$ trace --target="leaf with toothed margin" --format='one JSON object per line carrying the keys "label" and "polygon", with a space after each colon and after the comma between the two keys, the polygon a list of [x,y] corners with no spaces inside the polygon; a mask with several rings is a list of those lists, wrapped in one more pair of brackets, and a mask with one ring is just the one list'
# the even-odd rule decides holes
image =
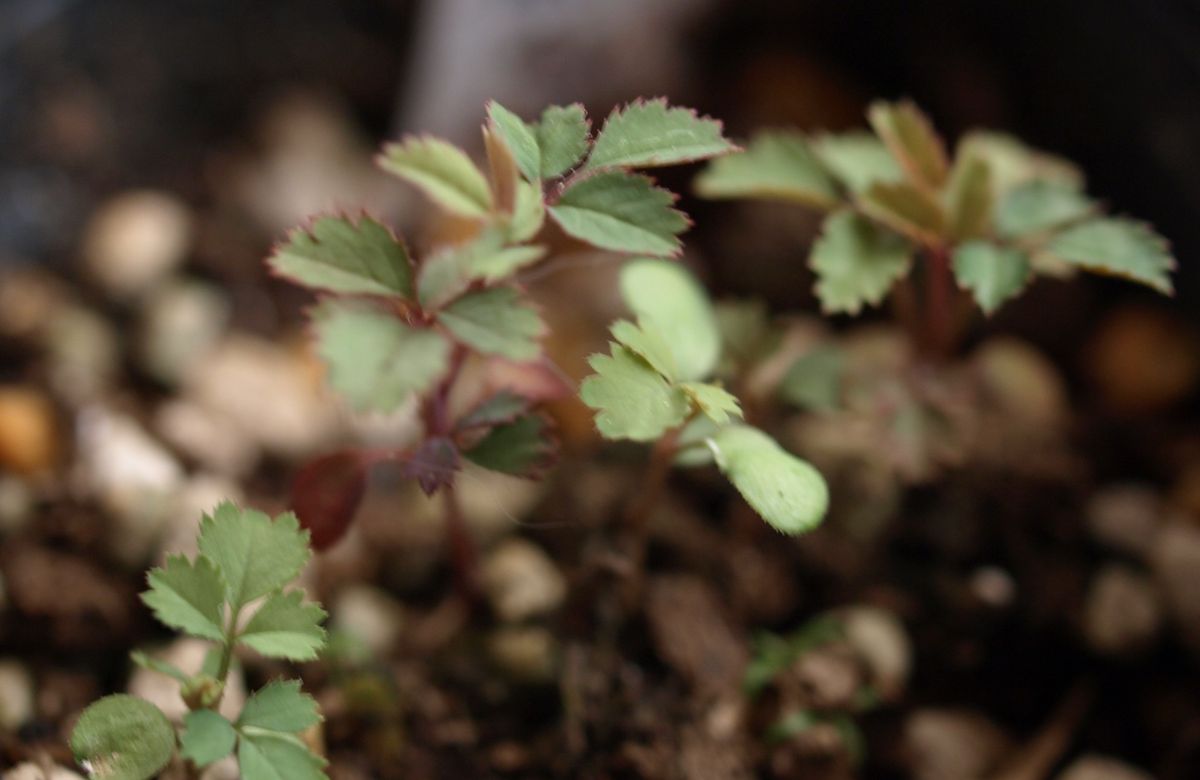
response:
{"label": "leaf with toothed margin", "polygon": [[750,505],[766,522],[781,533],[795,534],[810,530],[822,521],[828,508],[828,489],[822,476],[809,464],[785,451],[767,434],[746,425],[730,425],[718,429],[708,440],[718,467]]}
{"label": "leaf with toothed margin", "polygon": [[859,205],[865,214],[894,231],[916,242],[928,244],[938,242],[946,232],[946,214],[941,204],[926,192],[906,182],[893,183],[876,183],[859,197]]}
{"label": "leaf with toothed margin", "polygon": [[296,661],[314,660],[325,644],[327,634],[320,624],[327,615],[320,605],[310,602],[304,603],[302,591],[294,590],[289,592],[275,591],[261,605],[238,635],[238,642],[247,646],[266,656]]}
{"label": "leaf with toothed margin", "polygon": [[323,770],[327,763],[325,759],[313,753],[297,736],[247,727],[241,731],[238,749],[238,764],[242,780],[329,780]]}
{"label": "leaf with toothed margin", "polygon": [[202,555],[192,562],[179,555],[168,557],[163,567],[152,569],[148,576],[149,589],[142,594],[142,600],[163,624],[204,639],[222,640],[224,636],[222,628],[222,606],[225,600],[226,584],[220,571],[212,560]]}
{"label": "leaf with toothed margin", "polygon": [[464,295],[437,314],[437,318],[456,338],[481,353],[498,355],[517,361],[532,360],[540,354],[539,340],[546,328],[533,304],[512,287],[497,287]]}
{"label": "leaf with toothed margin", "polygon": [[986,241],[971,241],[956,247],[952,257],[954,275],[959,286],[970,291],[983,311],[990,315],[1005,302],[1020,293],[1033,274],[1029,258],[1020,250],[998,246]]}
{"label": "leaf with toothed margin", "polygon": [[495,101],[491,101],[486,105],[490,127],[500,134],[507,144],[523,176],[530,181],[538,181],[541,177],[541,154],[535,128],[527,124],[516,114]]}
{"label": "leaf with toothed margin", "polygon": [[716,384],[696,382],[681,383],[680,387],[702,413],[719,425],[724,425],[732,418],[742,418],[743,413],[737,398]]}
{"label": "leaf with toothed margin", "polygon": [[914,184],[934,189],[939,188],[945,182],[948,170],[948,158],[944,144],[935,131],[928,117],[909,100],[890,103],[878,100],[868,108],[868,118],[872,127]]}
{"label": "leaf with toothed margin", "polygon": [[1174,294],[1170,273],[1176,266],[1166,240],[1143,223],[1125,218],[1100,218],[1090,220],[1069,228],[1058,234],[1045,246],[1046,251],[1057,259],[1092,272],[1120,277],[1138,282],[1167,295]]}
{"label": "leaf with toothed margin", "polygon": [[634,102],[612,112],[598,135],[585,165],[586,169],[663,166],[702,160],[735,151],[737,147],[723,137],[721,122],[699,115],[691,109],[669,106],[663,97],[647,101]]}
{"label": "leaf with toothed margin", "polygon": [[475,428],[489,427],[512,422],[530,408],[531,404],[529,399],[506,389],[493,395],[481,403],[460,419],[455,426],[456,430],[463,431]]}
{"label": "leaf with toothed margin", "polygon": [[653,328],[648,329],[626,320],[618,320],[609,328],[613,338],[645,360],[666,379],[673,382],[679,377],[674,355],[670,346],[659,332]]}
{"label": "leaf with toothed margin", "polygon": [[459,452],[453,441],[448,438],[439,436],[428,439],[415,449],[406,459],[402,468],[402,473],[405,478],[414,479],[426,495],[432,495],[442,488],[452,485],[455,475],[461,467]]}
{"label": "leaf with toothed margin", "polygon": [[908,273],[912,260],[912,248],[908,243],[864,218],[848,211],[838,211],[826,218],[810,256],[809,265],[817,275],[816,292],[824,312],[857,314],[864,305],[878,305],[896,281]]}
{"label": "leaf with toothed margin", "polygon": [[851,193],[858,194],[864,192],[876,183],[893,183],[903,179],[903,172],[882,142],[874,136],[865,132],[852,132],[840,134],[822,134],[810,140],[811,148],[829,170]]}
{"label": "leaf with toothed margin", "polygon": [[968,157],[957,160],[951,172],[946,199],[950,235],[957,240],[965,240],[986,236],[991,225],[993,208],[993,195],[990,170],[985,161],[979,158]]}
{"label": "leaf with toothed margin", "polygon": [[430,198],[447,211],[467,218],[481,218],[487,216],[493,207],[492,194],[486,178],[465,153],[448,142],[434,137],[410,137],[399,143],[387,144],[378,158],[380,167],[422,189]]}
{"label": "leaf with toothed margin", "polygon": [[556,443],[549,421],[543,415],[531,414],[495,427],[476,444],[464,452],[465,458],[484,468],[517,476],[531,478],[539,476],[551,462],[557,450]]}
{"label": "leaf with toothed margin", "polygon": [[403,243],[394,236],[388,228],[368,216],[355,220],[339,216],[321,216],[306,227],[292,231],[285,242],[278,244],[266,262],[276,273],[296,283],[315,289],[347,294],[397,295],[408,299],[414,295],[412,262]]}
{"label": "leaf with toothed margin", "polygon": [[551,106],[544,110],[536,129],[540,155],[540,175],[544,180],[557,177],[574,167],[581,161],[589,146],[590,122],[582,105],[576,103],[566,106]]}
{"label": "leaf with toothed margin", "polygon": [[807,139],[800,132],[773,131],[761,133],[754,137],[743,152],[714,160],[694,181],[696,194],[706,198],[756,198],[794,202],[828,209],[838,203],[840,196],[834,183],[810,148]]}
{"label": "leaf with toothed margin", "polygon": [[582,179],[568,188],[554,205],[549,207],[550,214],[566,233],[596,247],[622,252],[665,256],[677,254],[682,247],[677,235],[687,229],[689,222],[683,213],[673,208],[675,196],[668,191],[655,186],[649,177],[617,171],[605,171]]}
{"label": "leaf with toothed margin", "polygon": [[200,709],[188,713],[184,719],[184,728],[180,736],[180,755],[198,767],[204,767],[232,753],[236,743],[237,735],[231,723],[217,712],[209,709]]}
{"label": "leaf with toothed margin", "polygon": [[625,264],[620,273],[620,287],[625,304],[637,315],[638,322],[644,329],[655,331],[670,348],[679,379],[696,380],[705,378],[713,371],[720,356],[721,341],[715,312],[706,291],[689,271],[680,264],[652,258],[638,258]]}
{"label": "leaf with toothed margin", "polygon": [[254,693],[246,700],[237,722],[238,728],[251,727],[282,732],[300,732],[323,721],[313,697],[303,692],[299,680],[283,680],[269,683]]}
{"label": "leaf with toothed margin", "polygon": [[996,216],[997,234],[1005,238],[1015,238],[1050,231],[1081,219],[1096,211],[1096,204],[1073,187],[1049,181],[1034,180],[1013,188],[998,205]]}
{"label": "leaf with toothed margin", "polygon": [[507,246],[504,234],[497,230],[486,230],[477,237],[463,244],[448,247],[428,257],[421,266],[418,278],[418,298],[425,308],[437,308],[443,306],[466,291],[475,281],[494,282],[512,275],[522,268],[535,262],[545,256],[546,250],[544,246],[528,245]]}
{"label": "leaf with toothed margin", "polygon": [[584,403],[596,411],[595,421],[598,430],[605,438],[650,441],[684,422],[692,406],[683,391],[671,384],[648,363],[626,347],[612,343],[610,355],[596,354],[589,357],[589,364],[596,373],[582,381],[580,396]]}
{"label": "leaf with toothed margin", "polygon": [[198,543],[200,554],[215,563],[224,578],[227,599],[235,609],[282,586],[297,576],[310,557],[308,532],[300,529],[297,518],[290,512],[281,514],[273,519],[259,511],[241,508],[226,500],[202,519]]}

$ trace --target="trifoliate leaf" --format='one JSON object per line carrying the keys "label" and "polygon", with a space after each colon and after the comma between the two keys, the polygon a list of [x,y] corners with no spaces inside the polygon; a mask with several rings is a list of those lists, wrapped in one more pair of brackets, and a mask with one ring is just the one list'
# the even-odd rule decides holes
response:
{"label": "trifoliate leaf", "polygon": [[545,220],[545,205],[542,191],[539,184],[521,181],[517,183],[516,201],[511,218],[508,222],[506,237],[509,242],[520,243],[532,239],[541,229]]}
{"label": "trifoliate leaf", "polygon": [[456,338],[482,353],[500,355],[516,361],[533,360],[540,352],[538,340],[545,332],[545,326],[534,306],[515,289],[510,287],[499,287],[468,294],[460,298],[438,313],[437,318]]}
{"label": "trifoliate leaf", "polygon": [[663,256],[676,254],[682,245],[676,236],[688,227],[688,219],[672,206],[676,197],[666,190],[656,187],[648,177],[619,171],[606,171],[583,179],[566,190],[556,204],[549,207],[550,214],[569,235],[600,248],[629,253],[642,253]]}
{"label": "trifoliate leaf", "polygon": [[951,173],[947,196],[947,209],[951,236],[958,240],[963,240],[985,236],[989,230],[993,208],[993,192],[990,180],[990,172],[985,161],[976,157],[968,157],[957,160]]}
{"label": "trifoliate leaf", "polygon": [[727,424],[731,417],[741,418],[743,414],[738,399],[720,386],[708,383],[688,382],[679,386],[702,413],[719,425]]}
{"label": "trifoliate leaf", "polygon": [[794,534],[810,530],[822,521],[828,506],[828,491],[825,481],[812,466],[787,452],[765,433],[746,425],[731,425],[719,429],[709,441],[719,468],[756,512],[773,527],[781,533]]}
{"label": "trifoliate leaf", "polygon": [[946,149],[940,137],[936,134],[930,121],[910,100],[892,103],[876,102],[868,108],[868,118],[873,128],[913,183],[934,189],[941,187],[947,177],[948,165]]}
{"label": "trifoliate leaf", "polygon": [[299,591],[282,592],[276,591],[270,595],[239,634],[238,641],[266,656],[297,661],[306,661],[315,659],[325,643],[325,632],[320,624],[327,614],[318,604],[301,602],[303,594]]}
{"label": "trifoliate leaf", "polygon": [[315,550],[323,550],[332,546],[343,537],[351,522],[365,493],[367,480],[367,460],[358,452],[351,449],[327,454],[310,461],[299,470],[293,480],[291,491],[291,505],[296,513],[302,527],[310,533],[310,543]]}
{"label": "trifoliate leaf", "polygon": [[1145,224],[1125,218],[1104,218],[1090,220],[1065,230],[1054,237],[1046,247],[1047,252],[1060,260],[1093,272],[1121,277],[1144,284],[1164,294],[1173,294],[1173,288],[1170,273],[1176,265],[1165,240]]}
{"label": "trifoliate leaf", "polygon": [[287,734],[248,728],[241,734],[238,751],[238,762],[242,780],[328,780],[323,769],[326,764],[324,759],[314,754],[297,737]]}
{"label": "trifoliate leaf", "polygon": [[893,230],[919,243],[935,243],[946,233],[946,215],[940,203],[925,191],[906,182],[894,183],[876,183],[860,196],[861,209],[869,216]]}
{"label": "trifoliate leaf", "polygon": [[691,109],[668,106],[664,98],[634,102],[612,112],[597,137],[585,166],[589,169],[620,167],[654,167],[701,160],[734,151],[736,147],[723,137],[721,123],[701,116]]}
{"label": "trifoliate leaf", "polygon": [[815,411],[826,411],[838,408],[841,398],[845,361],[843,352],[834,346],[818,346],[800,357],[790,366],[779,387],[779,394],[786,401],[806,410]]}
{"label": "trifoliate leaf", "polygon": [[315,699],[301,690],[300,682],[295,680],[278,680],[267,684],[249,697],[246,701],[237,722],[238,728],[251,727],[272,731],[297,733],[322,721]]}
{"label": "trifoliate leaf", "polygon": [[[187,682],[189,677],[174,665],[156,658],[152,657],[141,651],[132,651],[130,655],[131,660],[138,666],[170,677],[181,683]],[[224,596],[224,589],[222,585],[221,594],[222,601]]]}
{"label": "trifoliate leaf", "polygon": [[505,389],[485,400],[458,421],[455,427],[459,430],[468,430],[473,428],[486,427],[512,422],[530,408],[531,404],[529,399],[510,390]]}
{"label": "trifoliate leaf", "polygon": [[152,569],[148,576],[150,589],[142,594],[142,599],[160,621],[171,627],[202,638],[217,640],[223,639],[222,618],[221,609],[225,599],[226,585],[214,562],[203,556],[198,556],[194,563],[179,555],[168,557],[164,567]]}
{"label": "trifoliate leaf", "polygon": [[957,146],[956,157],[960,159],[976,157],[985,161],[989,168],[995,203],[1001,202],[1006,194],[1015,187],[1034,180],[1050,182],[1069,189],[1080,190],[1083,185],[1083,175],[1075,165],[1064,159],[1029,147],[1019,140],[1009,135],[988,131],[973,131],[964,135]]}
{"label": "trifoliate leaf", "polygon": [[808,264],[817,275],[816,292],[825,312],[857,314],[864,305],[879,305],[894,283],[906,274],[911,266],[912,248],[903,239],[848,211],[839,211],[826,218],[820,237],[813,248]]}
{"label": "trifoliate leaf", "polygon": [[309,558],[308,533],[300,530],[297,518],[291,513],[281,514],[273,520],[263,513],[252,509],[242,509],[229,502],[223,502],[213,512],[202,519],[199,538],[199,549],[202,555],[216,564],[225,579],[227,599],[235,609],[282,586],[296,577]]}
{"label": "trifoliate leaf", "polygon": [[618,320],[611,325],[610,332],[617,341],[637,354],[668,380],[674,382],[678,377],[678,369],[671,347],[657,329],[652,327],[648,329],[626,320]]}
{"label": "trifoliate leaf", "polygon": [[204,767],[231,754],[236,744],[237,735],[231,723],[213,709],[199,709],[188,713],[184,719],[184,729],[180,737],[181,757],[191,761],[196,767]]}
{"label": "trifoliate leaf", "polygon": [[541,474],[553,458],[556,451],[556,443],[547,420],[544,416],[535,414],[521,417],[514,421],[496,426],[482,439],[470,449],[464,452],[464,457],[478,465],[491,470],[523,477],[534,477]]}
{"label": "trifoliate leaf", "polygon": [[953,255],[953,270],[959,286],[972,292],[973,296],[985,313],[991,314],[1005,302],[1018,294],[1029,281],[1032,271],[1028,257],[1021,251],[1011,248],[1001,247],[986,241],[971,241],[956,248]]}
{"label": "trifoliate leaf", "polygon": [[894,183],[903,179],[903,172],[882,142],[877,138],[862,131],[835,135],[829,134],[816,137],[810,143],[812,150],[837,179],[852,193],[863,193],[875,183]]}
{"label": "trifoliate leaf", "polygon": [[1004,238],[1015,238],[1051,230],[1085,217],[1095,209],[1095,205],[1091,200],[1074,188],[1048,181],[1033,180],[1012,189],[999,204],[996,216],[997,233]]}
{"label": "trifoliate leaf", "polygon": [[317,339],[317,352],[329,367],[329,383],[359,411],[392,412],[414,394],[424,392],[447,370],[450,344],[443,335],[433,330],[409,327],[394,317],[364,306],[347,302],[325,301],[313,311],[312,318]]}
{"label": "trifoliate leaf", "polygon": [[744,152],[714,160],[696,179],[694,185],[697,194],[707,198],[746,198],[751,197],[789,201],[825,208],[834,206],[839,198],[835,185],[810,148],[804,136],[797,132],[776,131],[758,134],[749,144]]}
{"label": "trifoliate leaf", "polygon": [[412,263],[405,247],[385,226],[365,215],[356,221],[346,217],[321,216],[305,229],[298,229],[290,233],[287,240],[275,248],[267,263],[277,273],[297,283],[315,289],[348,294],[396,295],[410,299],[414,293]]}
{"label": "trifoliate leaf", "polygon": [[713,371],[720,356],[721,342],[714,310],[706,291],[689,271],[679,264],[650,258],[641,258],[629,262],[621,269],[620,286],[625,304],[636,314],[640,327],[655,331],[670,347],[680,380],[704,379]]}
{"label": "trifoliate leaf", "polygon": [[86,708],[75,726],[70,739],[70,746],[76,760],[87,767],[90,777],[100,780],[148,780],[165,767],[172,757],[176,740],[174,728],[162,712],[146,700],[122,694],[101,698]]}
{"label": "trifoliate leaf", "polygon": [[540,150],[535,131],[515,114],[495,101],[490,101],[487,106],[487,110],[491,126],[498,132],[507,144],[523,176],[532,183],[540,180]]}
{"label": "trifoliate leaf", "polygon": [[418,280],[418,298],[425,308],[439,308],[460,295],[475,281],[491,282],[508,277],[521,268],[545,257],[546,247],[525,245],[505,246],[504,236],[498,230],[487,230],[471,241],[447,248],[427,258],[422,265]]}
{"label": "trifoliate leaf", "polygon": [[486,217],[493,207],[492,193],[485,177],[465,153],[446,141],[431,137],[412,137],[401,142],[386,145],[377,161],[383,169],[421,188],[432,200],[451,213],[470,218]]}
{"label": "trifoliate leaf", "polygon": [[605,438],[652,441],[666,431],[683,423],[690,410],[690,401],[683,392],[669,383],[645,361],[623,346],[611,344],[611,355],[596,354],[589,358],[589,364],[596,373],[582,382],[580,395],[585,404],[596,410],[596,426]]}
{"label": "trifoliate leaf", "polygon": [[574,167],[581,161],[589,146],[590,124],[582,105],[577,103],[564,107],[552,106],[543,111],[536,132],[540,153],[540,178],[547,179],[557,177]]}

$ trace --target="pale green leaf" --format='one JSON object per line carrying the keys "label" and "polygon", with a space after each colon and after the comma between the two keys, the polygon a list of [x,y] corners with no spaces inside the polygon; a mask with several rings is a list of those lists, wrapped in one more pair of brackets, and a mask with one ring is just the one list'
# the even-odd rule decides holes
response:
{"label": "pale green leaf", "polygon": [[194,563],[181,556],[169,556],[163,567],[152,569],[148,575],[149,589],[140,596],[163,624],[202,638],[220,640],[224,637],[222,627],[222,606],[225,600],[226,586],[221,573],[211,560],[199,555]]}
{"label": "pale green leaf", "polygon": [[323,770],[326,764],[325,760],[314,754],[295,736],[274,732],[249,729],[241,734],[238,751],[238,762],[242,780],[328,780]]}
{"label": "pale green leaf", "polygon": [[658,330],[652,327],[648,329],[627,320],[618,320],[611,325],[610,332],[616,340],[640,356],[668,380],[673,382],[679,377],[675,357],[670,346]]}
{"label": "pale green leaf", "polygon": [[818,136],[810,141],[811,147],[817,156],[832,173],[852,193],[863,193],[875,183],[894,183],[903,179],[903,172],[882,142],[874,136],[864,132],[852,132],[837,135],[829,134]]}
{"label": "pale green leaf", "polygon": [[828,508],[828,490],[823,478],[811,465],[785,451],[766,434],[752,427],[741,425],[731,425],[719,429],[709,440],[718,466],[752,508],[775,529],[785,534],[794,534],[810,530],[821,522]]}
{"label": "pale green leaf", "polygon": [[1105,218],[1090,220],[1067,229],[1053,238],[1046,247],[1047,251],[1057,259],[1093,272],[1121,277],[1141,283],[1165,294],[1173,294],[1173,288],[1170,273],[1175,267],[1175,260],[1171,255],[1166,241],[1145,224],[1125,218]]}
{"label": "pale green leaf", "polygon": [[1051,230],[1085,217],[1095,210],[1095,205],[1091,200],[1074,188],[1048,181],[1034,180],[1012,189],[1000,203],[996,216],[997,233],[1004,238],[1015,238]]}
{"label": "pale green leaf", "polygon": [[348,302],[325,301],[312,314],[318,353],[329,368],[329,383],[359,411],[392,412],[415,393],[421,393],[431,386],[447,370],[450,345],[443,335],[433,330],[409,327],[395,317],[365,306]]}
{"label": "pale green leaf", "polygon": [[536,129],[536,133],[541,155],[540,176],[544,179],[557,177],[577,165],[587,151],[589,144],[590,125],[583,106],[578,103],[563,107],[552,106],[544,110]]}
{"label": "pale green leaf", "polygon": [[991,314],[1005,302],[1020,293],[1031,277],[1032,271],[1028,257],[1017,249],[1001,247],[986,241],[971,241],[956,248],[953,255],[953,270],[959,286],[970,291],[985,313]]}
{"label": "pale green leaf", "polygon": [[149,780],[165,767],[172,757],[176,742],[175,730],[162,712],[146,700],[122,694],[101,698],[86,708],[76,724],[70,738],[70,747],[77,761],[87,766],[91,777],[97,780]]}
{"label": "pale green leaf", "polygon": [[720,386],[708,383],[692,382],[687,382],[680,385],[680,389],[688,396],[700,411],[718,425],[725,425],[732,417],[741,418],[743,414],[738,399]]}
{"label": "pale green leaf", "polygon": [[940,203],[925,191],[907,182],[893,183],[876,183],[859,197],[860,206],[866,214],[895,231],[919,243],[937,243],[946,232],[946,215]]}
{"label": "pale green leaf", "polygon": [[184,719],[184,729],[180,737],[181,756],[199,767],[204,767],[231,754],[236,744],[237,735],[231,723],[215,711],[208,709],[200,709],[187,713]]}
{"label": "pale green leaf", "polygon": [[838,408],[841,399],[845,360],[843,352],[834,346],[818,346],[800,357],[791,365],[780,384],[779,393],[783,399],[803,409],[815,411],[826,411]]}
{"label": "pale green leaf", "polygon": [[528,245],[506,246],[504,235],[498,230],[486,230],[476,238],[463,244],[449,247],[427,258],[422,265],[418,279],[418,297],[423,307],[437,309],[462,294],[475,281],[494,282],[512,275],[522,268],[537,261],[545,256],[546,250],[544,246]]}
{"label": "pale green leaf", "polygon": [[531,182],[517,181],[516,201],[512,215],[507,225],[507,241],[514,243],[520,243],[532,239],[541,229],[545,220],[545,203],[540,185]]}
{"label": "pale green leaf", "polygon": [[621,270],[620,285],[623,298],[644,329],[655,331],[670,347],[679,378],[685,380],[703,379],[713,371],[720,356],[721,340],[714,310],[706,291],[686,268],[676,263],[648,258],[641,258],[629,262]]}
{"label": "pale green leaf", "polygon": [[437,318],[456,338],[482,353],[500,355],[515,361],[533,360],[540,352],[539,339],[545,332],[545,327],[535,307],[515,289],[510,287],[498,287],[464,295],[437,314]]}
{"label": "pale green leaf", "polygon": [[674,466],[685,468],[695,468],[714,464],[713,452],[707,442],[720,426],[709,416],[702,414],[693,417],[681,430],[676,442],[676,454],[672,462]]}
{"label": "pale green leaf", "polygon": [[300,682],[295,680],[283,680],[270,682],[250,696],[243,707],[237,722],[239,728],[247,726],[281,732],[300,732],[322,721],[315,699],[301,690]]}
{"label": "pale green leaf", "polygon": [[493,205],[491,190],[485,177],[465,153],[446,141],[431,137],[412,137],[401,142],[386,145],[378,160],[383,169],[421,188],[432,200],[451,213],[470,218],[481,218],[487,216]]}
{"label": "pale green leaf", "polygon": [[804,136],[797,132],[774,131],[759,134],[749,143],[745,151],[715,160],[696,178],[694,185],[697,194],[709,198],[761,198],[796,202],[824,208],[833,207],[839,200],[838,191],[832,180],[810,148]]}
{"label": "pale green leaf", "polygon": [[580,394],[585,404],[596,410],[596,426],[605,438],[650,441],[656,439],[666,431],[683,423],[690,410],[689,400],[683,392],[669,383],[647,363],[630,350],[618,344],[611,344],[611,355],[593,355],[588,362],[596,373],[583,381]]}
{"label": "pale green leaf", "polygon": [[303,594],[299,591],[282,592],[276,591],[270,595],[239,634],[238,641],[267,656],[298,661],[314,660],[325,643],[325,632],[320,624],[327,614],[318,604],[302,602]]}
{"label": "pale green leaf", "polygon": [[530,400],[508,389],[504,389],[482,402],[459,420],[455,427],[460,430],[490,426],[511,422],[529,409],[532,404]]}
{"label": "pale green leaf", "polygon": [[[131,659],[137,666],[171,677],[181,683],[186,683],[190,677],[172,664],[150,656],[142,651],[132,651],[130,655]],[[224,588],[222,584],[220,599],[224,599]]]}
{"label": "pale green leaf", "polygon": [[[745,364],[761,358],[773,348],[779,339],[779,334],[772,330],[768,310],[763,301],[751,300],[720,301],[713,308],[721,337],[724,361],[731,364]],[[732,370],[734,365],[728,365],[725,370]]]}
{"label": "pale green leaf", "polygon": [[679,107],[669,107],[665,99],[634,102],[612,112],[597,137],[585,167],[589,169],[620,167],[649,167],[669,165],[705,159],[733,151],[737,148],[723,137],[721,123],[698,115],[693,110]]}
{"label": "pale green leaf", "polygon": [[986,162],[979,158],[969,157],[957,160],[951,173],[947,196],[947,207],[951,237],[959,240],[982,237],[989,232],[993,208],[993,192],[990,180],[990,172]]}
{"label": "pale green leaf", "polygon": [[822,228],[822,232],[811,253],[809,264],[817,276],[816,292],[825,312],[857,314],[864,305],[879,305],[894,283],[908,272],[912,259],[912,247],[900,238],[847,210],[829,215]]}
{"label": "pale green leaf", "polygon": [[199,552],[217,565],[225,580],[227,601],[237,608],[282,586],[296,577],[309,558],[308,531],[300,529],[297,518],[291,512],[281,514],[273,520],[263,513],[252,509],[242,509],[227,500],[202,519],[199,538]]}
{"label": "pale green leaf", "polygon": [[948,165],[946,149],[940,137],[936,134],[930,121],[910,100],[891,103],[878,101],[869,106],[868,118],[872,127],[913,182],[934,189],[941,187],[947,177]]}
{"label": "pale green leaf", "polygon": [[1000,203],[1006,194],[1019,185],[1035,180],[1049,182],[1069,189],[1080,190],[1083,185],[1083,175],[1075,165],[1064,159],[1029,147],[1015,137],[991,131],[970,131],[961,138],[957,147],[956,158],[976,157],[986,162],[989,168],[994,202]]}
{"label": "pale green leaf", "polygon": [[487,106],[487,110],[491,126],[498,131],[510,149],[523,176],[532,183],[540,180],[540,151],[535,131],[518,116],[495,101],[490,101]]}
{"label": "pale green leaf", "polygon": [[366,215],[356,221],[346,217],[321,216],[306,228],[298,229],[290,233],[286,241],[276,246],[267,263],[277,273],[295,282],[314,289],[350,294],[396,295],[410,299],[414,293],[412,263],[404,244],[394,236],[388,228]]}
{"label": "pale green leaf", "polygon": [[467,459],[484,468],[517,476],[530,477],[539,475],[549,463],[555,453],[556,444],[545,416],[534,414],[520,417],[513,421],[496,426],[475,445],[463,453]]}
{"label": "pale green leaf", "polygon": [[607,171],[587,177],[567,189],[549,211],[565,232],[574,237],[600,248],[623,252],[659,255],[674,255],[682,248],[677,235],[688,227],[688,219],[672,206],[676,198],[669,192],[655,186],[649,177],[616,171]]}

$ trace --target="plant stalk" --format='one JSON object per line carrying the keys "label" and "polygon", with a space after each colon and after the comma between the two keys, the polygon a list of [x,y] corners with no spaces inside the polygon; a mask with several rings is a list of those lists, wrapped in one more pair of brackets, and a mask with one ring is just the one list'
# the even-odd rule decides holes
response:
{"label": "plant stalk", "polygon": [[946,246],[937,246],[929,249],[925,256],[925,319],[923,331],[920,335],[919,342],[925,357],[940,361],[949,356],[957,339],[957,328],[954,307],[954,283],[950,262],[950,253]]}
{"label": "plant stalk", "polygon": [[474,604],[479,598],[478,567],[478,552],[477,547],[464,518],[459,500],[454,487],[448,486],[442,490],[447,530],[449,553],[455,580],[456,589],[468,604]]}

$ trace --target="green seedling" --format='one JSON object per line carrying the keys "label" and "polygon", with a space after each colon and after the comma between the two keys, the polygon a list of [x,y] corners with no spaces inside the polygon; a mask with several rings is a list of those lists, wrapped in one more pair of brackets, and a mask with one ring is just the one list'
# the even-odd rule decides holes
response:
{"label": "green seedling", "polygon": [[102,698],[83,711],[69,742],[78,761],[97,780],[145,780],[155,776],[175,758],[185,761],[190,772],[235,754],[243,780],[322,780],[326,761],[311,751],[298,735],[321,721],[315,700],[301,691],[299,680],[272,681],[249,697],[236,720],[230,721],[218,712],[236,647],[247,648],[267,657],[295,661],[313,661],[325,645],[324,610],[317,604],[304,601],[300,590],[287,590],[310,557],[309,536],[290,512],[273,519],[262,513],[223,503],[201,523],[198,554],[192,559],[171,555],[163,566],[151,570],[142,600],[162,623],[185,634],[214,643],[202,671],[192,676],[169,664],[140,653],[132,654],[136,664],[176,679],[189,712],[178,730],[157,707],[145,700],[122,694]]}

